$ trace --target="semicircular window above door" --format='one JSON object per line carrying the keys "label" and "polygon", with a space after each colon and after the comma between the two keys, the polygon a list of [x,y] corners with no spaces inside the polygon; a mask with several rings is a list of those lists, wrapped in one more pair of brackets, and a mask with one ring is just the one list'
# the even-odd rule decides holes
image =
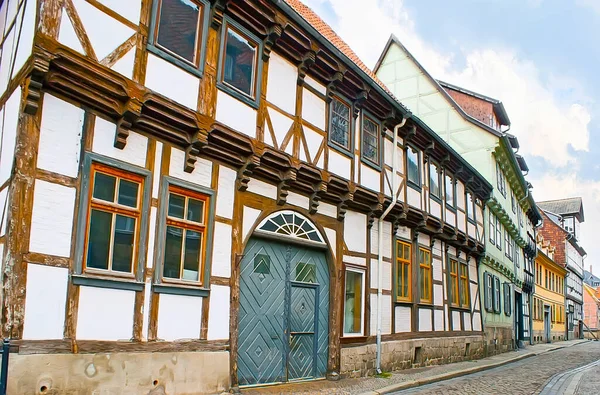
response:
{"label": "semicircular window above door", "polygon": [[290,210],[283,210],[275,213],[261,222],[257,228],[258,232],[274,233],[283,236],[301,239],[322,244],[325,244],[325,240],[309,219],[298,213]]}

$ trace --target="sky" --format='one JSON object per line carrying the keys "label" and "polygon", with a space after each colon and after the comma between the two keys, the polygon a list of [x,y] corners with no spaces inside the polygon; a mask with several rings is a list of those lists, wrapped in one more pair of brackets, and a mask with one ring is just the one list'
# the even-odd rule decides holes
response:
{"label": "sky", "polygon": [[587,271],[592,264],[594,274],[600,275],[600,247],[594,225],[600,222],[600,72],[600,0],[302,0],[322,17],[358,55],[368,67],[373,68],[390,35],[394,34],[435,78],[502,100],[511,121],[510,133],[519,137],[520,146],[519,153],[525,157],[530,169],[526,179],[533,184],[533,196],[538,201],[579,196],[583,198],[585,221],[582,225],[580,242],[588,253],[585,263]]}

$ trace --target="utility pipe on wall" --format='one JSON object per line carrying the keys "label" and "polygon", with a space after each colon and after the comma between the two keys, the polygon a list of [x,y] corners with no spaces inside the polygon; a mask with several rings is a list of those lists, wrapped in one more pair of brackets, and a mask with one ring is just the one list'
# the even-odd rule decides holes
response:
{"label": "utility pipe on wall", "polygon": [[379,375],[381,372],[381,352],[382,302],[382,274],[383,252],[383,225],[384,219],[390,212],[397,202],[396,177],[398,169],[398,159],[397,150],[399,129],[405,125],[407,118],[403,118],[401,122],[394,127],[393,134],[392,168],[391,189],[392,201],[380,217],[378,223],[378,260],[377,287],[378,291],[377,296],[377,321],[376,344],[376,371]]}

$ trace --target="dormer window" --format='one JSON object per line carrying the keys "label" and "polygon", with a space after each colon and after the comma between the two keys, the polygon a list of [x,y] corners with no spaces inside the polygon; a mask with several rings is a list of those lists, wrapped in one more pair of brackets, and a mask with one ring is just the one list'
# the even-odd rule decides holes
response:
{"label": "dormer window", "polygon": [[575,235],[575,221],[574,217],[565,217],[563,221],[563,228],[574,235]]}

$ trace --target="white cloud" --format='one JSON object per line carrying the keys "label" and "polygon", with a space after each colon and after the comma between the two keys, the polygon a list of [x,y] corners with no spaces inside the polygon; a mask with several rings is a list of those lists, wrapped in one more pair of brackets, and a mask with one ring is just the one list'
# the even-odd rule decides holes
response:
{"label": "white cloud", "polygon": [[[532,179],[531,181],[534,186],[533,193],[535,198],[539,200],[548,200],[579,196],[583,198],[585,221],[581,226],[581,237],[580,242],[590,257],[600,257],[600,243],[598,243],[595,231],[595,226],[600,220],[600,181],[592,181],[580,179],[576,173],[561,175],[552,173],[548,173],[538,179]],[[594,273],[600,276],[600,262],[596,262],[593,258],[586,258],[585,262],[586,270],[589,270],[589,265],[594,265]]]}
{"label": "white cloud", "polygon": [[576,0],[576,4],[581,7],[588,7],[590,8],[597,13],[600,14],[600,1],[596,0]]}
{"label": "white cloud", "polygon": [[[335,18],[326,20],[353,49],[366,64],[373,67],[391,33],[395,34],[416,58],[434,77],[498,99],[504,103],[513,126],[511,132],[519,137],[522,154],[539,156],[545,159],[554,167],[572,166],[576,158],[569,152],[569,148],[578,151],[588,151],[590,113],[584,105],[572,100],[567,102],[559,100],[547,83],[542,82],[539,70],[533,62],[518,57],[513,51],[501,48],[483,48],[464,53],[442,53],[417,35],[413,21],[400,0],[372,0],[367,3],[363,0],[306,0],[307,4],[318,12],[323,9],[326,1],[335,14]],[[463,56],[466,63],[464,67],[456,68],[453,60],[458,56]],[[561,89],[565,90],[569,81],[576,83],[575,79],[561,78]],[[580,88],[578,84],[571,89]]]}

